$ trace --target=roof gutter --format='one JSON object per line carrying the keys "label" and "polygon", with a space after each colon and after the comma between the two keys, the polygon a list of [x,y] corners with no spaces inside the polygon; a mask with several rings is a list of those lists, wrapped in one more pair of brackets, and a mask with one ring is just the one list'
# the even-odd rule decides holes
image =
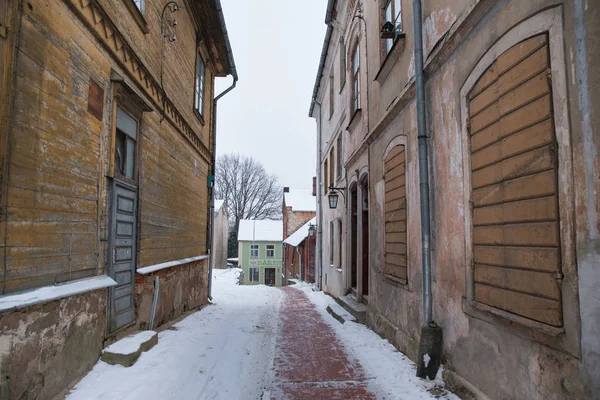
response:
{"label": "roof gutter", "polygon": [[223,38],[225,42],[226,46],[229,64],[230,72],[234,79],[234,82],[238,80],[237,70],[236,67],[230,42],[227,30],[224,16],[223,11],[220,0],[215,0],[216,9],[218,13],[219,21],[221,26]]}
{"label": "roof gutter", "polygon": [[325,23],[328,25],[322,50],[320,60],[319,66],[313,92],[311,103],[309,110],[309,117],[312,117],[313,112],[320,85],[327,56],[330,42],[333,31],[332,21],[333,19],[333,11],[335,7],[337,0],[328,0],[327,10],[326,14]]}

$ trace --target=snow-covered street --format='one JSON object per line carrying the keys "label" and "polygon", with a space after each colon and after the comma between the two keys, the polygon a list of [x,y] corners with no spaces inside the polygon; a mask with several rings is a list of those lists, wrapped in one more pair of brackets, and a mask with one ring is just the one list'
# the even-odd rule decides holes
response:
{"label": "snow-covered street", "polygon": [[[321,292],[313,292],[311,285],[301,284],[285,289],[262,286],[240,286],[236,284],[239,270],[215,270],[214,283],[214,304],[192,314],[172,327],[159,333],[159,342],[154,348],[144,353],[132,367],[113,366],[99,360],[94,368],[72,391],[67,399],[222,399],[305,398],[314,392],[316,398],[325,393],[332,398],[342,398],[415,399],[436,398],[431,389],[442,386],[443,381],[428,382],[416,378],[414,364],[364,325],[348,322],[342,325],[326,312],[326,307],[334,301]],[[319,342],[311,340],[311,336],[328,335],[333,361]],[[458,399],[453,394],[444,394],[441,398]],[[334,376],[315,376],[314,374],[329,375],[334,367]]]}

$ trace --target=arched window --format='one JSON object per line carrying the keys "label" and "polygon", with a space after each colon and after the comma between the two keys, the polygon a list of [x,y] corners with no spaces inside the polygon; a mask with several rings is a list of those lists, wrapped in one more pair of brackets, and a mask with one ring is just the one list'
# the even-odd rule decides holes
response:
{"label": "arched window", "polygon": [[353,53],[352,70],[352,81],[353,85],[352,96],[352,111],[354,112],[360,109],[361,97],[360,67],[360,48],[357,42]]}
{"label": "arched window", "polygon": [[407,215],[406,186],[406,154],[404,145],[397,145],[391,149],[385,159],[384,168],[385,194],[385,204],[384,208],[385,216],[385,273],[406,283],[407,279]]}

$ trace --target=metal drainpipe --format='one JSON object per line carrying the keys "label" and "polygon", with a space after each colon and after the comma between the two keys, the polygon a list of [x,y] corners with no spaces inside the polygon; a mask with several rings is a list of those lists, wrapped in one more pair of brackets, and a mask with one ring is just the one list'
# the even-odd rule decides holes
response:
{"label": "metal drainpipe", "polygon": [[322,289],[322,220],[323,222],[322,213],[322,182],[321,172],[322,150],[321,142],[322,130],[322,104],[315,99],[314,102],[319,108],[317,143],[317,198],[318,210],[317,233],[318,262],[317,263],[319,271],[319,276],[318,281],[315,271],[315,281],[317,281],[317,289]]}
{"label": "metal drainpipe", "polygon": [[[214,257],[212,249],[214,242],[214,204],[215,200],[214,181],[211,190],[210,209],[210,231],[209,264],[208,297],[212,302],[212,284],[213,262],[213,257]],[[217,104],[219,99],[220,99],[236,87],[237,80],[237,76],[234,76],[232,85],[216,97],[213,102],[213,115],[212,126],[213,130],[212,139],[212,153],[211,160],[212,164],[211,168],[213,177],[215,175],[216,159],[216,146],[217,116]]]}
{"label": "metal drainpipe", "polygon": [[435,379],[441,360],[442,330],[434,321],[432,315],[431,272],[430,237],[430,209],[429,198],[428,145],[426,132],[423,57],[422,19],[421,0],[413,0],[414,43],[415,77],[417,104],[418,149],[419,157],[420,199],[421,218],[423,289],[423,314],[424,322],[421,332],[417,377]]}

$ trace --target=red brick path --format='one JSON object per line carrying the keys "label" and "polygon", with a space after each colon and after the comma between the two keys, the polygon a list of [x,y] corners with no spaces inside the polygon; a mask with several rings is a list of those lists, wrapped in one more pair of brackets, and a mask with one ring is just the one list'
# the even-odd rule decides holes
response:
{"label": "red brick path", "polygon": [[286,399],[325,399],[329,400],[344,399],[354,399],[367,400],[376,398],[367,390],[364,374],[358,362],[349,360],[343,346],[332,329],[324,320],[305,294],[297,289],[286,287],[281,289],[286,293],[280,311],[281,324],[277,339],[273,386],[270,397],[277,400]]}

